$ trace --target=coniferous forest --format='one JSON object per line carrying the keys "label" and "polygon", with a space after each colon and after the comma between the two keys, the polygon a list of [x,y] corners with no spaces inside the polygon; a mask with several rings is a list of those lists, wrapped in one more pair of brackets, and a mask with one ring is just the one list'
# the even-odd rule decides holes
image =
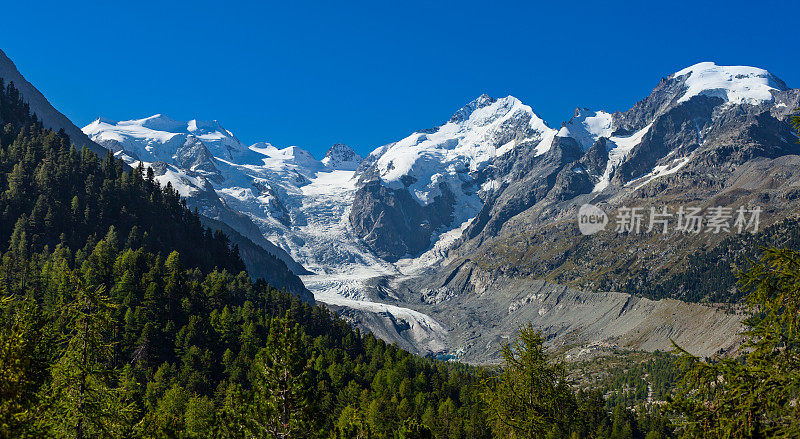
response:
{"label": "coniferous forest", "polygon": [[66,134],[45,129],[11,84],[0,84],[0,353],[0,437],[259,437],[462,438],[507,437],[587,438],[746,437],[791,436],[798,434],[798,357],[797,312],[800,259],[792,252],[771,252],[742,279],[757,314],[753,319],[749,354],[738,360],[706,361],[684,354],[678,358],[682,373],[670,405],[662,409],[619,403],[610,407],[602,391],[574,386],[563,365],[545,352],[543,338],[530,327],[521,328],[519,337],[503,347],[501,368],[478,367],[417,357],[354,328],[321,306],[310,305],[247,275],[237,250],[222,232],[205,229],[171,186],[160,187],[149,168],[128,169],[121,161],[74,148]]}

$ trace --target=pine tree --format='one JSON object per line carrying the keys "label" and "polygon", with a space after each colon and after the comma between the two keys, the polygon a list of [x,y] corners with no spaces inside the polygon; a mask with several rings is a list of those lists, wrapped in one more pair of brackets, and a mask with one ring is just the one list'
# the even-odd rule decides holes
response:
{"label": "pine tree", "polygon": [[746,354],[741,358],[714,358],[703,360],[676,346],[681,355],[680,363],[684,372],[672,407],[687,419],[682,429],[687,437],[722,438],[785,437],[800,437],[800,361],[800,253],[785,249],[770,249],[765,251],[759,263],[740,275],[741,289],[749,292],[748,299],[753,315],[746,323],[749,327],[742,349]]}
{"label": "pine tree", "polygon": [[253,396],[245,422],[250,433],[256,437],[291,438],[308,436],[312,430],[312,423],[310,409],[310,359],[306,359],[304,348],[306,344],[301,328],[286,317],[272,320],[266,347],[259,352],[253,364],[252,374]]}
{"label": "pine tree", "polygon": [[23,435],[31,426],[33,414],[32,406],[35,401],[36,382],[44,368],[38,362],[37,347],[42,341],[40,316],[35,304],[27,299],[17,299],[12,296],[0,296],[0,438],[18,437]]}
{"label": "pine tree", "polygon": [[545,351],[541,334],[536,331],[530,323],[519,329],[518,337],[514,341],[505,343],[501,348],[502,372],[499,377],[490,381],[483,395],[484,403],[495,434],[500,437],[531,438],[540,438],[545,436],[556,426],[567,428],[569,416],[574,409],[575,404],[574,397],[567,384],[564,366],[559,362],[551,362]]}

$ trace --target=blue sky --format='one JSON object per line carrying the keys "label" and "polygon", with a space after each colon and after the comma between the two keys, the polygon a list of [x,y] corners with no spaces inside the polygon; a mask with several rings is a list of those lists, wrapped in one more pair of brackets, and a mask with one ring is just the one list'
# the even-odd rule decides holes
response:
{"label": "blue sky", "polygon": [[162,113],[177,119],[217,119],[245,143],[268,141],[278,146],[299,145],[320,157],[332,142],[345,142],[362,154],[419,129],[442,123],[461,106],[483,92],[493,96],[514,95],[530,106],[552,126],[559,126],[577,106],[622,111],[648,94],[661,77],[700,61],[764,67],[794,87],[800,87],[800,60],[797,37],[791,32],[800,16],[800,2],[745,1],[695,2],[502,2],[318,2],[82,2],[7,2],[3,7],[0,46],[15,62],[24,75],[80,127],[101,115],[120,120]]}

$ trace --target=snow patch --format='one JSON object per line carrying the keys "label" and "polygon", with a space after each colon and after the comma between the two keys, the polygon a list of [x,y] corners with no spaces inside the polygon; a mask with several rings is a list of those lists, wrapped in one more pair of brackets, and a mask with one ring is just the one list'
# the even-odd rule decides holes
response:
{"label": "snow patch", "polygon": [[627,183],[626,186],[636,185],[634,191],[661,177],[673,174],[677,172],[687,164],[688,164],[691,159],[691,155],[681,158],[675,159],[664,165],[655,166],[651,172],[641,177]]}
{"label": "snow patch", "polygon": [[772,90],[785,90],[785,86],[766,70],[747,66],[718,66],[712,62],[701,62],[675,73],[672,77],[680,77],[688,75],[684,81],[687,90],[678,102],[685,102],[695,96],[704,95],[719,97],[730,103],[737,104],[745,103],[754,105],[773,100]]}
{"label": "snow patch", "polygon": [[612,128],[612,114],[602,111],[595,112],[585,109],[578,109],[574,117],[562,126],[557,135],[560,137],[571,137],[576,140],[583,149],[587,150],[601,137],[611,138]]}
{"label": "snow patch", "polygon": [[592,193],[599,192],[603,190],[609,186],[612,173],[617,168],[633,149],[636,146],[640,143],[652,126],[652,122],[645,127],[632,135],[627,137],[611,136],[607,145],[609,149],[608,153],[609,157],[605,170],[599,181],[594,186]]}

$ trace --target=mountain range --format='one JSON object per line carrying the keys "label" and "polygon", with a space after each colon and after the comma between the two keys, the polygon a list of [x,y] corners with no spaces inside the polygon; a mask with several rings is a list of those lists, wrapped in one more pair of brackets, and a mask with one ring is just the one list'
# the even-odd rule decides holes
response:
{"label": "mountain range", "polygon": [[[50,128],[63,128],[76,141],[96,150],[106,148],[129,165],[151,167],[156,180],[175,189],[204,216],[206,224],[226,231],[238,246],[251,275],[330,307],[352,322],[412,352],[475,362],[495,362],[498,344],[513,334],[519,324],[530,320],[551,342],[577,357],[605,348],[669,349],[673,339],[699,355],[737,349],[742,318],[713,303],[689,303],[680,290],[645,299],[636,291],[687,268],[687,256],[715,249],[727,235],[671,232],[660,234],[618,234],[610,227],[591,237],[579,233],[576,220],[579,207],[588,203],[601,208],[612,217],[626,207],[696,206],[763,207],[762,228],[796,215],[800,194],[800,146],[787,118],[800,104],[800,93],[764,69],[699,63],[661,79],[650,94],[624,113],[580,108],[559,127],[550,127],[528,106],[515,97],[495,98],[482,94],[434,128],[420,130],[361,157],[345,144],[334,144],[320,161],[299,147],[278,148],[265,141],[246,146],[217,121],[177,121],[163,115],[120,121],[100,117],[74,135],[75,127],[29,85],[19,87],[32,108]],[[7,82],[28,84],[3,54],[0,73]]]}

